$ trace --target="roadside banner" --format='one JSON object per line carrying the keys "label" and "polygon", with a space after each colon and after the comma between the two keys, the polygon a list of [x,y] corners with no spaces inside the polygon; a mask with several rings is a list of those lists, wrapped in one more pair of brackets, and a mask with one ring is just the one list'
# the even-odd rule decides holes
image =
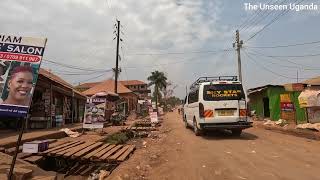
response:
{"label": "roadside banner", "polygon": [[106,99],[105,97],[95,97],[87,100],[87,102],[85,106],[85,111],[83,124],[83,128],[95,129],[99,128],[103,128],[103,125],[106,120],[105,117]]}
{"label": "roadside banner", "polygon": [[0,34],[0,117],[26,117],[32,100],[32,96],[34,91],[38,76],[39,69],[44,52],[47,39],[45,38],[38,38],[4,35]]}
{"label": "roadside banner", "polygon": [[157,112],[151,112],[150,115],[151,123],[158,123],[158,119]]}

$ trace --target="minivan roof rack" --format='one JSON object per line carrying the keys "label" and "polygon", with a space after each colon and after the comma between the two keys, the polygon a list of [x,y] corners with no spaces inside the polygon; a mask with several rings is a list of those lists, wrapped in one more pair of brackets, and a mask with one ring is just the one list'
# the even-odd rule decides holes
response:
{"label": "minivan roof rack", "polygon": [[196,80],[190,87],[190,89],[191,89],[197,86],[201,83],[206,82],[222,81],[235,81],[239,80],[237,78],[237,76],[217,76],[213,77],[201,77]]}

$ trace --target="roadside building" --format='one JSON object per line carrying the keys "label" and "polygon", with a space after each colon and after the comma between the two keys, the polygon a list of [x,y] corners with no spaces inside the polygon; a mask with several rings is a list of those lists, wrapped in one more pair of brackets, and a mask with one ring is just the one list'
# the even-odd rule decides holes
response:
{"label": "roadside building", "polygon": [[285,119],[292,122],[301,123],[306,121],[306,117],[305,110],[300,107],[298,99],[299,96],[304,87],[304,84],[287,84],[285,85],[267,85],[259,87],[248,89],[248,97],[249,101],[248,104],[250,111],[255,111],[256,115],[260,118],[268,118],[275,121],[280,119]]}
{"label": "roadside building", "polygon": [[[120,83],[118,83],[117,86],[117,90],[120,97],[123,101],[126,113],[136,109],[138,101],[138,95]],[[114,92],[115,86],[115,81],[113,80],[105,80],[82,92],[85,95],[89,97],[90,97],[95,94],[101,92]],[[79,87],[78,85],[77,88]]]}
{"label": "roadside building", "polygon": [[301,107],[305,108],[306,112],[307,120],[309,123],[320,123],[320,76],[304,81],[303,83],[307,85],[307,86],[302,92],[299,97],[299,99],[300,107]]}
{"label": "roadside building", "polygon": [[148,87],[147,83],[143,82],[144,81],[134,80],[129,80],[125,81],[119,81],[120,83],[129,89],[134,93],[138,95],[138,97],[140,100],[144,100],[149,98],[150,100],[149,94],[151,91]]}
{"label": "roadside building", "polygon": [[30,109],[30,117],[27,122],[27,128],[46,128],[63,126],[65,124],[78,123],[82,121],[86,99],[86,96],[81,93],[73,88],[73,86],[58,76],[44,69],[39,69],[39,75],[38,80],[36,85]]}
{"label": "roadside building", "polygon": [[[118,81],[118,83],[120,83],[127,88],[137,95],[140,100],[150,99],[149,93],[151,93],[151,91],[148,87],[147,83],[144,82],[139,80],[128,80],[126,81]],[[103,82],[103,81],[99,82],[92,82],[80,84],[74,88],[78,90],[78,91],[83,92]],[[112,92],[114,91],[113,89]]]}
{"label": "roadside building", "polygon": [[74,88],[80,92],[83,92],[101,83],[102,83],[102,81],[100,82],[92,82],[80,84],[78,86],[74,86],[76,87]]}

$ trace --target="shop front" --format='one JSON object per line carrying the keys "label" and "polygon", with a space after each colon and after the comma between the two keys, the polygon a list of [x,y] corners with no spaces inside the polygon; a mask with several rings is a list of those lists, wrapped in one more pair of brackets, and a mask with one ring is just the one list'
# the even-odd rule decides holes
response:
{"label": "shop front", "polygon": [[307,88],[303,91],[302,92],[299,97],[299,101],[300,107],[302,107],[306,109],[306,111],[307,121],[310,123],[320,123],[320,86],[312,87],[312,86]]}
{"label": "shop front", "polygon": [[67,83],[57,76],[45,70],[41,69],[39,75],[38,83],[36,85],[32,102],[30,109],[30,116],[27,122],[28,122],[27,127],[32,129],[35,128],[43,128],[60,127],[66,124],[78,123],[82,121],[86,99],[86,97],[80,93],[73,89],[71,85]]}

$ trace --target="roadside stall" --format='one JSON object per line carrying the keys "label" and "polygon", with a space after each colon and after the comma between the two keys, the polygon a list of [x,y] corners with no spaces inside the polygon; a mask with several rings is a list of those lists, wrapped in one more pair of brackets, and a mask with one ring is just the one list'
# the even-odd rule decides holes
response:
{"label": "roadside stall", "polygon": [[307,117],[307,121],[310,123],[319,123],[320,121],[320,88],[318,87],[310,87],[301,92],[300,96],[298,97],[300,106],[306,109]]}
{"label": "roadside stall", "polygon": [[86,96],[77,91],[69,84],[59,77],[49,71],[40,68],[38,81],[34,91],[34,94],[30,108],[30,117],[27,122],[27,128],[42,128],[61,127],[66,124],[71,124],[81,122],[83,116],[83,112]]}

